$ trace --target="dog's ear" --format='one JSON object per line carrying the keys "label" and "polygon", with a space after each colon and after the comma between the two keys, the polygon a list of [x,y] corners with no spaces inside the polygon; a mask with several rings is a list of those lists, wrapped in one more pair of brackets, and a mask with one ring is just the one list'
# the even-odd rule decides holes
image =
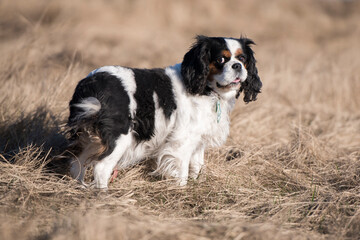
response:
{"label": "dog's ear", "polygon": [[210,49],[209,38],[205,36],[197,36],[197,40],[189,51],[185,55],[181,67],[181,72],[187,91],[192,94],[204,94],[207,83],[207,78],[209,73],[210,53]]}
{"label": "dog's ear", "polygon": [[256,67],[256,59],[255,59],[253,50],[250,47],[250,45],[255,44],[251,39],[245,38],[240,38],[240,40],[239,40],[242,45],[246,58],[245,65],[248,73],[248,77],[247,78],[241,85],[236,97],[238,98],[240,94],[240,92],[244,91],[244,99],[243,97],[244,102],[248,103],[251,101],[255,101],[257,96],[257,94],[261,92],[262,83],[258,75],[258,71]]}

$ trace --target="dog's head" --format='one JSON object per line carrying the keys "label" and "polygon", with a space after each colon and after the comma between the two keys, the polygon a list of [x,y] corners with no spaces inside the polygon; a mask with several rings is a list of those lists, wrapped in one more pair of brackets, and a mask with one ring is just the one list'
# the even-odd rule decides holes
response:
{"label": "dog's head", "polygon": [[181,71],[184,82],[188,92],[192,94],[197,94],[201,95],[208,94],[211,90],[217,92],[221,97],[228,98],[234,96],[238,97],[243,90],[244,94],[244,101],[247,103],[256,100],[256,96],[260,91],[262,84],[258,75],[254,54],[250,45],[255,43],[247,38],[241,38],[239,39],[229,38],[198,36],[197,40],[189,51],[185,55],[181,67]]}

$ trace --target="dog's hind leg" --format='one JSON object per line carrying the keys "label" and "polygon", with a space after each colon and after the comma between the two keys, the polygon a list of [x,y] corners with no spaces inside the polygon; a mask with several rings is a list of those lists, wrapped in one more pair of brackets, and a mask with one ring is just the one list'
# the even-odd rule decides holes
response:
{"label": "dog's hind leg", "polygon": [[70,161],[70,173],[71,177],[75,179],[84,184],[84,178],[85,172],[87,168],[85,162],[87,158],[85,155],[86,155],[83,151],[78,157],[74,156]]}
{"label": "dog's hind leg", "polygon": [[94,169],[94,187],[97,188],[107,188],[109,179],[114,168],[120,160],[124,153],[129,147],[132,142],[132,136],[129,132],[127,135],[121,135],[115,142],[115,147],[113,151],[108,155],[102,159],[101,159],[95,164]]}
{"label": "dog's hind leg", "polygon": [[87,186],[87,185],[84,181],[85,172],[91,161],[91,157],[96,154],[98,147],[96,144],[93,144],[89,143],[81,152],[78,156],[73,156],[70,161],[70,175],[75,179],[85,186]]}

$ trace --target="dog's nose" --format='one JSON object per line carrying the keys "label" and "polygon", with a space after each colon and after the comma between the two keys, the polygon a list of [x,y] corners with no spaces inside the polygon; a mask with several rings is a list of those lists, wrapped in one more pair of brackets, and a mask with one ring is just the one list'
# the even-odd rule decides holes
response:
{"label": "dog's nose", "polygon": [[240,63],[236,63],[232,65],[232,68],[239,71],[240,69],[241,71],[242,65]]}

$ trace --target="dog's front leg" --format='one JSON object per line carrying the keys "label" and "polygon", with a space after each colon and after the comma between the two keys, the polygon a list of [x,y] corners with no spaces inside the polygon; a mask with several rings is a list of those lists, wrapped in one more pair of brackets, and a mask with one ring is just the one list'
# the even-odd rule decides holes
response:
{"label": "dog's front leg", "polygon": [[200,145],[193,153],[191,158],[190,161],[189,172],[189,176],[193,179],[197,179],[198,176],[202,167],[204,164],[204,153],[205,147],[202,145]]}
{"label": "dog's front leg", "polygon": [[158,157],[157,169],[152,173],[156,175],[160,175],[168,179],[175,178],[176,182],[181,186],[187,185],[187,180],[189,176],[189,168],[190,162],[197,145],[194,141],[184,142],[179,143],[180,141],[173,141],[166,145],[162,150]]}
{"label": "dog's front leg", "polygon": [[187,183],[187,181],[189,173],[190,157],[192,155],[187,154],[183,154],[183,155],[180,159],[180,165],[179,172],[179,176],[177,181],[180,186],[185,186]]}
{"label": "dog's front leg", "polygon": [[196,179],[204,163],[204,146],[200,145],[199,145],[195,142],[199,142],[194,138],[193,137],[192,141],[187,142],[182,145],[177,151],[177,155],[179,156],[180,164],[179,172],[178,177],[178,182],[180,186],[185,186],[187,183],[188,178],[190,172],[190,177]]}

